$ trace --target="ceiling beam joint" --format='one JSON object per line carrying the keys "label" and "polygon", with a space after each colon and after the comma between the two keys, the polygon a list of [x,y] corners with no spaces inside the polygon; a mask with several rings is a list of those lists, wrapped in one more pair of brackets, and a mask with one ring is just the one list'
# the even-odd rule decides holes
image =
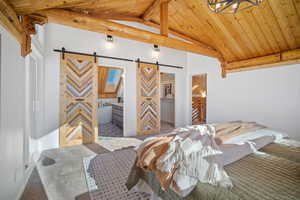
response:
{"label": "ceiling beam joint", "polygon": [[168,3],[170,2],[162,0],[161,0],[160,7],[160,34],[166,36],[168,36]]}

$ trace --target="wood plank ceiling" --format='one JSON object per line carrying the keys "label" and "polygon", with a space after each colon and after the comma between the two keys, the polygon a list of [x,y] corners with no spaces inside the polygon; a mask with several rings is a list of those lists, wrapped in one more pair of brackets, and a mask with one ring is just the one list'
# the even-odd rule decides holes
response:
{"label": "wood plank ceiling", "polygon": [[[52,8],[63,9],[108,20],[120,20],[133,21],[157,28],[160,28],[161,16],[164,17],[163,23],[167,25],[170,33],[189,41],[196,45],[207,46],[222,55],[218,57],[225,67],[230,68],[230,63],[240,62],[245,60],[272,55],[281,57],[281,53],[297,50],[297,54],[293,58],[299,60],[300,36],[300,0],[266,0],[259,6],[241,11],[236,14],[215,14],[208,9],[206,0],[103,0],[41,0],[37,1],[29,0],[9,0],[18,15],[23,15],[32,14],[41,10]],[[167,17],[160,11],[160,3],[168,2]],[[162,35],[167,35],[166,30],[160,29],[165,31]],[[285,60],[278,59],[280,63]],[[270,63],[257,63],[257,65]],[[248,67],[245,64],[241,67]]]}

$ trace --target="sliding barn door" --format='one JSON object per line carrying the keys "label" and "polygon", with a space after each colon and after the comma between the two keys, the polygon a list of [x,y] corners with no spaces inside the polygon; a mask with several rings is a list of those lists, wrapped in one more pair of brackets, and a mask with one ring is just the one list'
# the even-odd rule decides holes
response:
{"label": "sliding barn door", "polygon": [[95,142],[98,134],[97,121],[97,84],[98,78],[97,67],[94,57],[83,56],[79,55],[65,54],[61,59],[60,91],[60,147],[78,144],[85,144]]}
{"label": "sliding barn door", "polygon": [[137,126],[138,134],[145,134],[160,133],[160,80],[159,67],[156,65],[139,63],[137,70]]}

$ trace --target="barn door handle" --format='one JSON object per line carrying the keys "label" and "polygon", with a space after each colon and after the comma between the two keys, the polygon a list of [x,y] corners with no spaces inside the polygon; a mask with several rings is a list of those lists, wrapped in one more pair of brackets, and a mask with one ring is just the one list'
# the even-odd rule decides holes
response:
{"label": "barn door handle", "polygon": [[84,101],[84,99],[82,98],[78,98],[74,100],[78,101]]}

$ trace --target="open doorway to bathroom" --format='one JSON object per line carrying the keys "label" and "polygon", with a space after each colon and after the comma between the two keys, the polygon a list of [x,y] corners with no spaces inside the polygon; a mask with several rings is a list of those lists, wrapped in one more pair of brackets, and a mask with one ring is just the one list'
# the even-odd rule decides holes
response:
{"label": "open doorway to bathroom", "polygon": [[169,73],[160,73],[160,105],[161,125],[161,132],[166,132],[174,129],[175,125],[175,74]]}
{"label": "open doorway to bathroom", "polygon": [[206,111],[207,91],[207,74],[198,74],[200,75],[196,75],[192,76],[192,123],[193,125],[206,123]]}
{"label": "open doorway to bathroom", "polygon": [[123,114],[124,92],[124,72],[122,68],[114,67],[105,67],[99,66],[98,69],[98,129],[98,135],[102,137],[123,137]]}

